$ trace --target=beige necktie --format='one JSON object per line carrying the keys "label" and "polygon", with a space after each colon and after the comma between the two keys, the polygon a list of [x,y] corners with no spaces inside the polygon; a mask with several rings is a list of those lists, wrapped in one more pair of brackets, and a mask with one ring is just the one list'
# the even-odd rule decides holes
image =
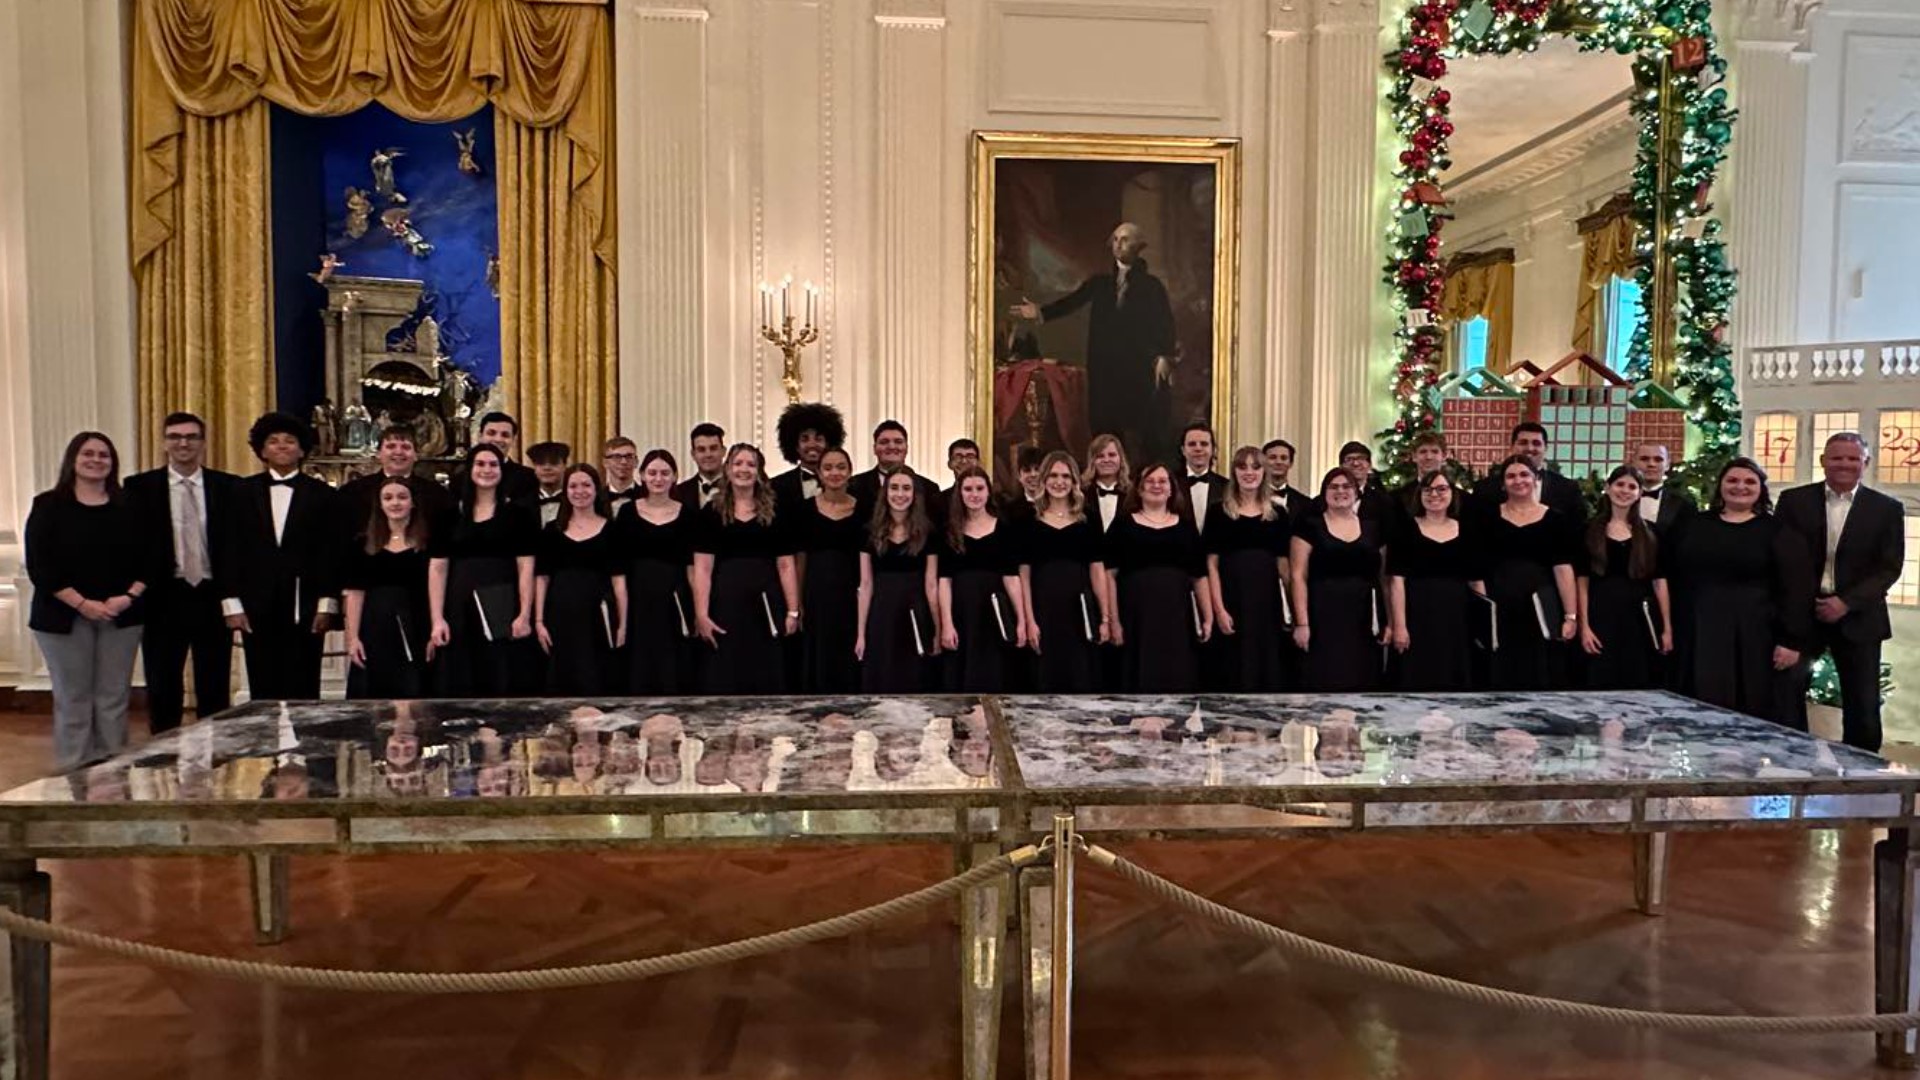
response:
{"label": "beige necktie", "polygon": [[1124,306],[1128,285],[1128,272],[1123,268],[1117,275],[1117,283],[1115,301],[1116,308]]}
{"label": "beige necktie", "polygon": [[191,483],[182,483],[183,521],[182,525],[179,556],[181,577],[191,586],[198,586],[207,578],[205,545],[199,497],[196,486]]}

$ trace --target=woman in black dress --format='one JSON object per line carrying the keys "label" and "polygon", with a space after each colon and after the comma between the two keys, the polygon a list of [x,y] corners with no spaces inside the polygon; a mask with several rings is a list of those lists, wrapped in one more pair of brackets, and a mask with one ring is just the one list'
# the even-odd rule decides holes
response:
{"label": "woman in black dress", "polygon": [[450,529],[437,529],[430,552],[429,598],[438,682],[442,697],[500,697],[537,691],[537,666],[528,646],[532,634],[535,555],[539,534],[536,511],[502,497],[500,486],[506,460],[497,448],[485,444],[470,450],[458,484],[456,520]]}
{"label": "woman in black dress", "polygon": [[1736,458],[1722,468],[1708,512],[1687,517],[1673,539],[1672,579],[1683,586],[1678,618],[1680,678],[1685,692],[1704,701],[1766,720],[1797,721],[1789,675],[1812,635],[1812,579],[1804,547],[1794,542],[1773,516],[1764,470],[1748,458]]}
{"label": "woman in black dress", "polygon": [[598,471],[591,464],[577,463],[567,468],[562,478],[562,504],[553,523],[543,530],[536,566],[536,636],[548,656],[546,693],[557,696],[588,696],[612,692],[622,680],[616,673],[615,657],[625,641],[628,622],[626,569],[613,523],[605,516],[606,496]]}
{"label": "woman in black dress", "polygon": [[1215,622],[1220,637],[1216,642],[1228,683],[1215,689],[1243,692],[1275,692],[1288,688],[1287,662],[1293,647],[1288,639],[1284,589],[1290,538],[1289,524],[1270,498],[1264,458],[1258,448],[1247,446],[1234,451],[1231,470],[1232,488],[1209,512],[1204,534],[1210,584],[1216,609]]}
{"label": "woman in black dress", "polygon": [[1099,550],[1099,531],[1089,522],[1074,459],[1064,451],[1054,451],[1041,463],[1043,493],[1020,551],[1020,578],[1027,601],[1027,643],[1036,655],[1035,678],[1037,689],[1044,693],[1088,693],[1096,689],[1100,646],[1109,640],[1112,621],[1105,589],[1106,571]]}
{"label": "woman in black dress", "polygon": [[1380,522],[1358,515],[1359,490],[1352,474],[1339,467],[1324,476],[1319,492],[1324,511],[1296,522],[1289,551],[1294,613],[1293,641],[1305,654],[1303,679],[1306,689],[1325,692],[1353,692],[1379,689],[1382,673],[1381,645],[1386,637],[1379,602],[1383,566]]}
{"label": "woman in black dress", "polygon": [[1444,470],[1431,470],[1415,484],[1413,514],[1388,544],[1391,664],[1394,686],[1403,692],[1456,692],[1471,689],[1473,662],[1469,605],[1475,603],[1468,583],[1479,578],[1458,514],[1460,494]]}
{"label": "woman in black dress", "polygon": [[704,690],[714,694],[759,694],[786,692],[782,638],[800,631],[802,615],[793,547],[784,524],[776,520],[774,495],[764,472],[764,457],[757,447],[742,443],[729,448],[724,465],[725,487],[702,514],[695,539],[692,584],[697,635],[714,649],[704,660]]}
{"label": "woman in black dress", "polygon": [[1566,686],[1564,644],[1575,637],[1578,621],[1572,564],[1578,546],[1577,525],[1539,501],[1539,474],[1527,458],[1514,455],[1503,462],[1497,474],[1507,496],[1486,518],[1480,541],[1484,578],[1480,589],[1494,604],[1498,641],[1488,660],[1491,690],[1548,690]]}
{"label": "woman in black dress", "polygon": [[640,496],[627,503],[616,520],[617,542],[622,552],[627,582],[627,691],[637,695],[682,694],[699,685],[691,668],[695,654],[691,646],[694,621],[689,582],[696,511],[673,497],[678,465],[670,451],[657,448],[647,451],[640,468]]}
{"label": "woman in black dress", "polygon": [[1198,647],[1212,637],[1213,613],[1200,537],[1186,511],[1186,498],[1166,465],[1155,462],[1143,467],[1121,513],[1106,536],[1105,555],[1110,600],[1120,616],[1115,635],[1125,654],[1123,686],[1132,693],[1190,692],[1198,686]]}
{"label": "woman in black dress", "polygon": [[1610,474],[1605,492],[1605,513],[1589,522],[1578,568],[1579,639],[1585,656],[1585,686],[1598,690],[1650,689],[1661,685],[1660,657],[1673,651],[1670,599],[1656,536],[1640,515],[1641,475],[1631,466],[1620,466]]}
{"label": "woman in black dress", "polygon": [[[1103,539],[1122,514],[1122,508],[1132,493],[1133,479],[1124,446],[1115,434],[1097,434],[1090,441],[1082,480],[1086,519],[1096,538]],[[1127,669],[1124,650],[1119,641],[1119,611],[1110,594],[1108,611],[1113,621],[1105,641],[1097,650],[1097,674],[1101,686],[1115,688],[1127,685]],[[1106,591],[1106,579],[1096,579],[1096,589]]]}
{"label": "woman in black dress", "polygon": [[938,606],[938,553],[926,506],[913,472],[903,467],[887,476],[870,525],[867,546],[861,553],[856,652],[862,660],[862,690],[871,693],[923,693],[930,689],[940,634],[935,616]]}
{"label": "woman in black dress", "polygon": [[847,489],[853,471],[850,456],[837,446],[823,452],[815,469],[819,486],[818,494],[800,504],[798,538],[802,604],[807,613],[807,629],[801,637],[801,691],[814,694],[846,694],[861,688],[860,663],[855,648],[859,633],[859,603],[861,583],[861,558],[871,524],[856,513],[857,502]]}
{"label": "woman in black dress", "polygon": [[1007,690],[1009,669],[1017,655],[1015,650],[1025,648],[1027,619],[1015,544],[1010,541],[1011,527],[1000,522],[987,472],[972,465],[957,472],[948,516],[948,538],[938,568],[945,683],[949,692],[998,693]]}
{"label": "woman in black dress", "polygon": [[430,522],[414,507],[412,483],[406,476],[386,479],[375,492],[375,504],[369,520],[359,524],[361,541],[349,557],[343,577],[344,633],[349,664],[346,691],[348,699],[410,699],[425,696],[432,652],[428,595]]}

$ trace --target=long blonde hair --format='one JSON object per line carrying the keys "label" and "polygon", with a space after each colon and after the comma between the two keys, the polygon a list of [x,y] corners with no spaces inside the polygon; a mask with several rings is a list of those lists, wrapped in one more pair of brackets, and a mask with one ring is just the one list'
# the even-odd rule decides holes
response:
{"label": "long blonde hair", "polygon": [[1083,519],[1085,515],[1085,498],[1083,486],[1077,479],[1080,470],[1072,455],[1063,449],[1048,453],[1041,464],[1042,492],[1038,506],[1039,513],[1045,513],[1053,503],[1053,496],[1045,490],[1045,482],[1055,464],[1066,464],[1069,474],[1077,478],[1066,497],[1067,512],[1071,518]]}
{"label": "long blonde hair", "polygon": [[758,447],[750,443],[740,442],[729,447],[724,459],[723,471],[724,497],[712,499],[711,507],[720,517],[723,525],[739,524],[734,512],[734,492],[729,472],[735,456],[743,451],[753,453],[756,464],[756,477],[754,489],[754,521],[764,527],[773,523],[775,510],[775,501],[773,491],[765,470],[765,457]]}
{"label": "long blonde hair", "polygon": [[1132,491],[1133,480],[1125,447],[1116,435],[1102,433],[1094,437],[1090,442],[1087,454],[1087,464],[1082,475],[1082,486],[1094,485],[1097,481],[1094,461],[1106,447],[1111,445],[1117,449],[1120,457],[1120,466],[1116,480],[1119,493],[1124,497]]}
{"label": "long blonde hair", "polygon": [[[1278,516],[1271,497],[1272,490],[1271,481],[1266,472],[1264,455],[1258,448],[1249,445],[1240,447],[1233,452],[1229,474],[1229,487],[1222,501],[1224,510],[1231,516],[1239,516],[1244,509],[1258,509],[1260,520],[1271,521]],[[1248,462],[1257,465],[1262,471],[1262,481],[1254,497],[1254,506],[1248,506],[1244,501],[1237,476],[1238,469]]]}

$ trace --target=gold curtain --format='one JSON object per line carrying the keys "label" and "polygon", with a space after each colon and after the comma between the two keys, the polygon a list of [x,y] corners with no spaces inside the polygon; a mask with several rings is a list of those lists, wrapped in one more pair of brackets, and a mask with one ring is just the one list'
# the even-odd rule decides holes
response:
{"label": "gold curtain", "polygon": [[610,22],[603,0],[140,0],[135,32],[132,256],[139,292],[142,445],[148,450],[167,410],[198,405],[214,412],[217,463],[233,465],[246,458],[237,436],[273,399],[268,261],[268,101],[312,115],[341,115],[376,101],[410,120],[434,122],[460,119],[490,102],[496,111],[502,252],[503,376],[509,408],[524,409],[525,436],[595,446],[611,426],[615,403],[614,246]]}
{"label": "gold curtain", "polygon": [[1637,229],[1631,214],[1631,204],[1623,197],[1615,197],[1594,214],[1579,221],[1577,227],[1583,242],[1582,268],[1577,294],[1572,347],[1575,352],[1597,355],[1595,345],[1600,306],[1606,287],[1614,276],[1632,277],[1637,267]]}
{"label": "gold curtain", "polygon": [[1503,375],[1510,369],[1514,321],[1514,253],[1510,248],[1490,252],[1463,254],[1450,261],[1446,269],[1440,313],[1449,323],[1449,332],[1462,321],[1478,317],[1485,317],[1489,324],[1486,370]]}

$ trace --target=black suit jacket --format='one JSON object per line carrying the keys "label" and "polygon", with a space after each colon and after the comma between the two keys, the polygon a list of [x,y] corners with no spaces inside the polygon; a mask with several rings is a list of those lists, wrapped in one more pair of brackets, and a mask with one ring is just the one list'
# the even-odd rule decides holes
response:
{"label": "black suit jacket", "polygon": [[802,481],[808,478],[818,479],[814,473],[801,467],[795,467],[774,477],[771,482],[775,497],[777,514],[785,515],[797,511],[807,498]]}
{"label": "black suit jacket", "polygon": [[[1087,520],[1092,526],[1096,534],[1104,536],[1107,530],[1104,526],[1100,508],[1098,487],[1095,483],[1083,486],[1084,512]],[[1113,521],[1118,522],[1124,513],[1121,507],[1125,500],[1125,495],[1117,495]]]}
{"label": "black suit jacket", "polygon": [[1657,519],[1650,523],[1657,535],[1672,535],[1675,528],[1684,518],[1698,512],[1698,507],[1690,497],[1680,490],[1663,485],[1659,493]]}
{"label": "black suit jacket", "polygon": [[[129,476],[123,486],[124,493],[136,516],[142,541],[152,552],[157,565],[169,579],[179,573],[173,537],[169,468],[161,467]],[[235,507],[240,478],[233,474],[203,467],[201,473],[207,529],[207,551],[209,563],[213,563],[216,547],[227,530]],[[219,564],[215,563],[208,570],[217,574]]]}
{"label": "black suit jacket", "polygon": [[[675,484],[671,492],[674,498],[688,508],[699,509],[704,505],[699,489],[700,478],[697,473]],[[714,481],[714,485],[725,485],[724,474]]]}
{"label": "black suit jacket", "polygon": [[340,591],[339,573],[352,536],[335,489],[305,473],[294,478],[294,492],[282,534],[276,541],[267,473],[262,472],[237,481],[233,508],[223,540],[216,541],[214,556],[215,580],[223,600],[239,600],[256,632],[269,621],[310,626],[322,598],[338,601]]}
{"label": "black suit jacket", "polygon": [[[1834,593],[1846,603],[1850,611],[1837,625],[1838,632],[1852,641],[1880,641],[1892,637],[1886,596],[1901,573],[1904,559],[1904,506],[1898,499],[1860,485],[1857,489],[1835,552]],[[1792,488],[1781,495],[1774,512],[1784,527],[1806,547],[1813,591],[1817,594],[1826,562],[1826,523],[1825,482]]]}
{"label": "black suit jacket", "polygon": [[[1230,482],[1223,476],[1211,470],[1197,477],[1188,474],[1184,468],[1175,475],[1174,483],[1179,486],[1188,503],[1186,516],[1197,528],[1201,528],[1209,510],[1223,499]],[[1204,501],[1197,504],[1193,498],[1193,485],[1198,482],[1205,483],[1206,489]]]}
{"label": "black suit jacket", "polygon": [[1298,520],[1311,512],[1313,499],[1301,491],[1289,485],[1283,489],[1286,497],[1283,503],[1277,496],[1274,500],[1276,508],[1291,520]]}
{"label": "black suit jacket", "polygon": [[[376,472],[350,480],[339,489],[341,511],[347,516],[346,524],[351,534],[364,536],[377,509],[379,491],[386,479],[384,473]],[[453,497],[447,489],[431,479],[414,474],[406,478],[414,499],[415,513],[424,517],[431,527],[439,527],[453,510]]]}

